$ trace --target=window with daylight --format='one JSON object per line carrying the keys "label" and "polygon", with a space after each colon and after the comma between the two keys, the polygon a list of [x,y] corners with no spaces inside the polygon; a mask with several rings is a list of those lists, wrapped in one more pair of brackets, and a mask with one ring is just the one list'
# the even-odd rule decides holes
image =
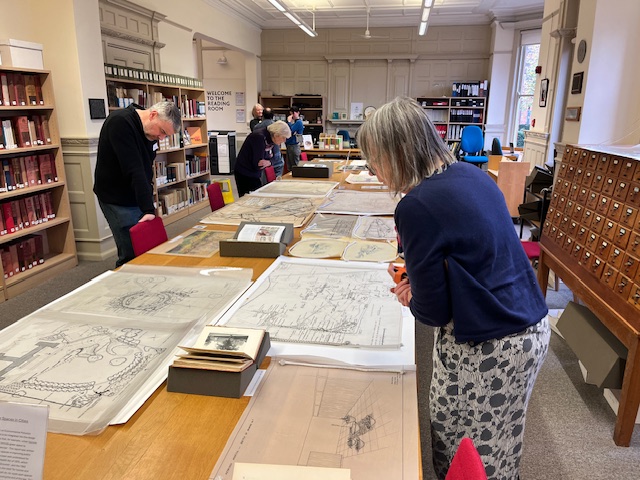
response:
{"label": "window with daylight", "polygon": [[515,114],[514,135],[513,142],[516,147],[524,147],[524,131],[530,129],[531,116],[534,99],[534,95],[537,77],[535,71],[539,57],[541,32],[538,28],[537,30],[529,30],[521,32],[520,50],[517,65],[516,76],[517,82],[515,104]]}

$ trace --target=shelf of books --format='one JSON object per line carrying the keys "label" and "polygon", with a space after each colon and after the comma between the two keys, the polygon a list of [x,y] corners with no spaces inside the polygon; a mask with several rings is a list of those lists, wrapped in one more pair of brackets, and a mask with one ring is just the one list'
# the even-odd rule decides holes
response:
{"label": "shelf of books", "polygon": [[440,136],[452,149],[456,147],[460,140],[462,129],[468,125],[477,125],[484,129],[486,106],[486,97],[477,96],[457,97],[418,97],[417,101],[423,108],[434,124]]}
{"label": "shelf of books", "polygon": [[77,265],[77,259],[64,166],[55,112],[51,72],[0,66],[0,259],[3,275],[0,291],[0,301],[11,298]]}
{"label": "shelf of books", "polygon": [[155,174],[155,199],[158,215],[162,216],[165,224],[169,224],[201,209],[209,206],[206,187],[211,183],[208,156],[208,147],[204,89],[194,85],[200,85],[198,80],[110,65],[104,65],[107,78],[108,101],[110,110],[124,108],[130,104],[135,103],[145,108],[164,100],[172,101],[180,107],[182,114],[182,130],[160,142],[154,166]]}

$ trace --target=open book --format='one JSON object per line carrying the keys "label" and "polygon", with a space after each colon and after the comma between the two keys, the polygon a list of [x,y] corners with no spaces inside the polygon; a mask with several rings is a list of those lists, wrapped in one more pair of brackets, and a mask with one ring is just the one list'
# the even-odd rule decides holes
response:
{"label": "open book", "polygon": [[242,371],[251,365],[256,359],[265,334],[265,330],[206,325],[193,346],[179,346],[187,353],[179,354],[173,365],[180,367],[230,371]]}

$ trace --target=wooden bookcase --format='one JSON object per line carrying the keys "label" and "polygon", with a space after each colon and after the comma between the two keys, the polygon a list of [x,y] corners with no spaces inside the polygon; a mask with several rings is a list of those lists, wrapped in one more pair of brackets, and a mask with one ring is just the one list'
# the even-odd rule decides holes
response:
{"label": "wooden bookcase", "polygon": [[[206,113],[198,113],[197,104],[206,102],[205,89],[172,85],[134,79],[114,78],[107,76],[108,103],[110,111],[125,107],[130,103],[135,103],[146,108],[164,99],[174,101],[182,111],[182,131],[166,144],[162,142],[157,154],[154,167],[154,198],[158,215],[162,216],[165,224],[169,224],[197,211],[209,206],[205,188],[211,181],[206,119]],[[188,143],[185,132],[199,130],[199,141]],[[119,98],[128,99],[119,102]]]}
{"label": "wooden bookcase", "polygon": [[34,221],[36,210],[27,208],[26,215],[30,222],[23,219],[23,226],[12,233],[8,232],[0,235],[0,250],[6,249],[33,248],[25,246],[29,238],[39,237],[38,242],[42,242],[43,261],[34,261],[32,265],[26,264],[24,250],[18,265],[18,271],[5,278],[4,273],[0,287],[0,302],[16,296],[77,265],[76,249],[71,218],[70,206],[58,125],[55,109],[52,80],[50,71],[25,69],[14,67],[0,67],[0,74],[6,74],[38,77],[41,85],[42,101],[32,105],[28,98],[25,105],[0,105],[0,120],[10,120],[20,116],[27,116],[30,120],[38,116],[47,120],[50,142],[35,146],[0,149],[0,161],[18,158],[26,162],[27,158],[34,155],[50,155],[54,162],[57,175],[49,182],[30,184],[6,191],[0,192],[0,205],[10,203],[28,205],[37,195],[39,198],[48,197],[52,210],[49,217]]}
{"label": "wooden bookcase", "polygon": [[487,99],[484,97],[418,97],[416,100],[423,108],[438,130],[441,137],[448,143],[459,142],[463,128],[468,125],[475,125],[479,126],[484,130]]}
{"label": "wooden bookcase", "polygon": [[274,120],[281,120],[286,121],[291,106],[299,106],[300,112],[304,117],[305,127],[307,126],[307,121],[309,125],[324,125],[325,114],[324,109],[324,97],[317,95],[295,96],[260,96],[259,103],[265,108],[270,107],[274,113]]}

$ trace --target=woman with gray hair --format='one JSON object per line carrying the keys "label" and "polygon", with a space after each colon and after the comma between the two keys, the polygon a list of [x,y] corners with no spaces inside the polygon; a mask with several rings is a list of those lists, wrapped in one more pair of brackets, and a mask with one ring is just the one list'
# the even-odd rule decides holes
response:
{"label": "woman with gray hair", "polygon": [[288,125],[282,121],[277,121],[264,128],[258,128],[248,135],[243,144],[238,154],[234,171],[234,175],[239,196],[243,196],[245,194],[255,190],[262,186],[262,170],[266,167],[271,165],[271,161],[273,157],[273,147],[282,143],[291,136],[291,131]]}
{"label": "woman with gray hair", "polygon": [[378,109],[360,128],[358,142],[373,171],[393,192],[405,194],[398,204],[394,216],[404,256],[407,275],[391,290],[402,305],[408,306],[417,320],[435,328],[432,372],[429,399],[434,469],[438,478],[444,479],[457,446],[464,437],[471,437],[482,458],[489,479],[517,479],[518,475],[527,406],[535,380],[547,353],[550,334],[545,303],[531,266],[517,236],[502,193],[488,175],[475,166],[455,160],[424,111],[414,100],[400,97]]}

